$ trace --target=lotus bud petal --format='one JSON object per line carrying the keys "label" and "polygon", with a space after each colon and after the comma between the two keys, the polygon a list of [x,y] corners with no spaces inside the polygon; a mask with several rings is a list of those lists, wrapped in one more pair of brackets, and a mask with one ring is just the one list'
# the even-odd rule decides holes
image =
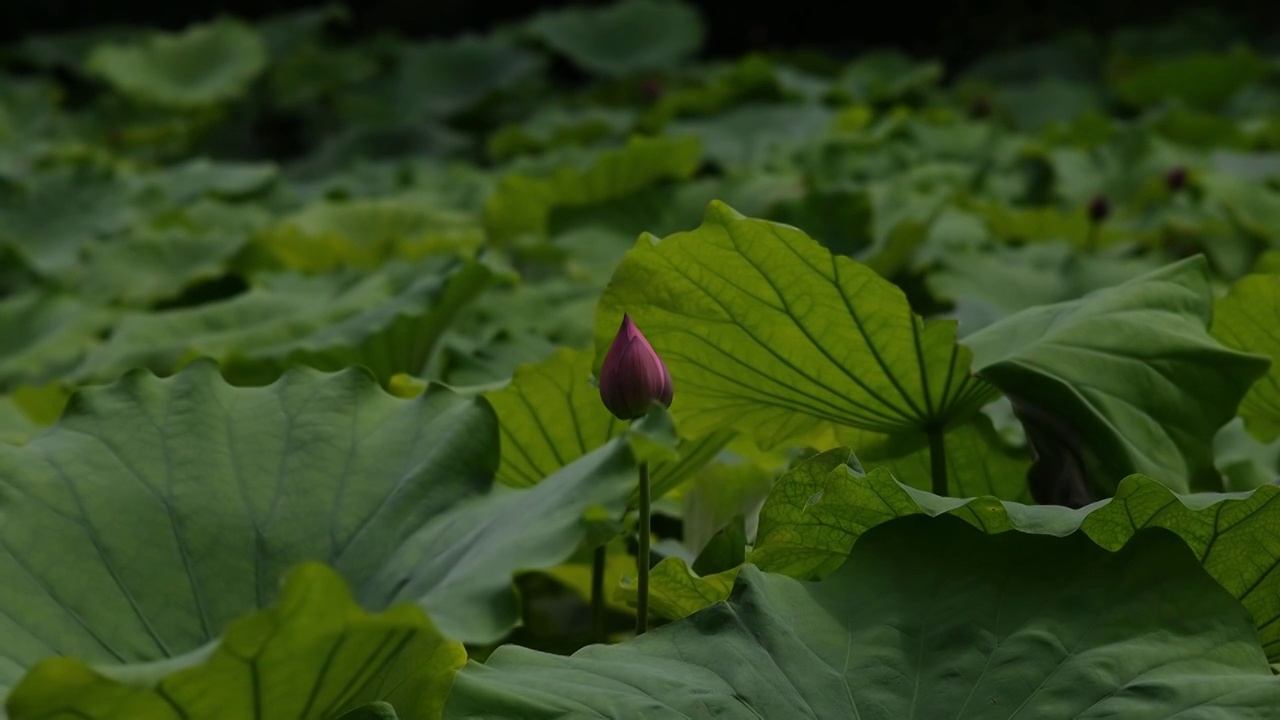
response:
{"label": "lotus bud petal", "polygon": [[670,374],[663,362],[628,315],[624,315],[620,328],[604,359],[598,382],[602,402],[613,415],[625,421],[645,415],[655,401],[669,407],[673,397],[673,386]]}

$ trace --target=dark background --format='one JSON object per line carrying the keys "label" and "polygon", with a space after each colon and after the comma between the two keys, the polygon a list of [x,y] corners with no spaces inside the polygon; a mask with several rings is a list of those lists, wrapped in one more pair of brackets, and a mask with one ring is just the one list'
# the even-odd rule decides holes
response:
{"label": "dark background", "polygon": [[[1157,24],[1186,9],[1207,6],[1238,19],[1250,34],[1261,37],[1280,33],[1280,0],[1220,0],[1216,2],[1165,0],[957,0],[931,3],[891,2],[868,4],[788,0],[758,4],[760,11],[749,11],[741,0],[710,0],[692,3],[700,8],[709,30],[708,54],[734,57],[752,49],[811,47],[849,56],[872,47],[890,47],[960,65],[994,50],[1044,39],[1064,30],[1083,29],[1105,32],[1120,26]],[[9,42],[29,35],[113,24],[143,25],[173,29],[223,13],[251,19],[322,3],[297,0],[0,0],[0,41]],[[517,0],[350,0],[354,22],[350,30],[356,34],[392,30],[419,37],[454,35],[464,31],[482,31],[499,23],[520,19],[543,9],[575,4],[606,4],[599,2],[532,2]]]}

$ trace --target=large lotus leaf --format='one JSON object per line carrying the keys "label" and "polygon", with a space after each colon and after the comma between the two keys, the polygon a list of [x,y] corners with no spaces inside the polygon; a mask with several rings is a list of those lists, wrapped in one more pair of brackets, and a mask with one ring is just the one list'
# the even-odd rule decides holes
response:
{"label": "large lotus leaf", "polygon": [[166,380],[135,371],[114,385],[79,391],[59,423],[20,447],[0,446],[0,478],[8,489],[0,506],[0,569],[9,579],[0,590],[0,632],[8,639],[0,666],[0,688],[8,687],[32,664],[55,653],[97,664],[145,663],[176,657],[211,641],[239,616],[273,602],[281,574],[300,561],[322,560],[346,576],[362,606],[374,610],[410,600],[425,608],[445,636],[469,642],[493,642],[519,622],[519,607],[510,585],[513,573],[549,568],[566,560],[586,537],[588,510],[620,516],[635,482],[635,462],[627,441],[614,440],[526,491],[491,487],[499,450],[496,420],[486,402],[437,389],[410,401],[387,396],[367,373],[353,369],[332,375],[296,369],[267,387],[237,388],[225,384],[212,364],[203,361]]}
{"label": "large lotus leaf", "polygon": [[6,659],[0,662],[0,686],[10,686],[27,666],[54,653],[96,663],[142,663],[178,656],[214,639],[238,616],[271,603],[284,570],[304,560],[321,560],[335,566],[358,588],[390,553],[429,520],[489,491],[496,463],[497,425],[488,406],[441,390],[409,402],[385,395],[366,373],[352,370],[334,375],[295,370],[267,388],[234,388],[223,382],[213,364],[201,362],[167,381],[136,371],[110,387],[83,390],[74,397],[60,422],[21,447],[0,447],[0,476],[6,488],[0,532],[0,566],[8,579],[0,593]]}
{"label": "large lotus leaf", "polygon": [[1176,98],[1190,105],[1210,110],[1217,109],[1234,93],[1242,87],[1264,78],[1271,69],[1268,60],[1241,46],[1230,53],[1219,54],[1203,52],[1176,58],[1140,63],[1128,70],[1119,70],[1114,73],[1113,86],[1118,96],[1129,104],[1143,107],[1153,105],[1170,98]]}
{"label": "large lotus leaf", "polygon": [[253,195],[263,190],[276,180],[278,173],[277,167],[271,163],[255,163],[216,161],[200,157],[140,178],[136,182],[141,188],[159,193],[172,202],[180,204],[194,201],[207,195],[228,199],[238,199]]}
{"label": "large lotus leaf", "polygon": [[259,236],[259,241],[287,267],[310,273],[330,271],[339,267],[374,269],[393,259],[414,260],[430,255],[457,254],[461,251],[472,251],[484,241],[478,217],[457,211],[425,207],[419,203],[403,200],[378,199],[339,203],[321,203],[306,208]]}
{"label": "large lotus leaf", "polygon": [[1105,551],[1085,538],[983,534],[951,518],[910,518],[889,523],[866,534],[840,570],[821,583],[807,583],[745,567],[728,601],[620,646],[591,646],[567,658],[514,647],[499,648],[484,665],[469,663],[457,676],[445,718],[546,718],[578,714],[609,718],[649,717],[804,718],[1010,717],[1021,713],[1040,718],[1266,718],[1280,700],[1280,682],[1272,675],[1246,612],[1204,573],[1181,542],[1165,532],[1143,533],[1117,554]]}
{"label": "large lotus leaf", "polygon": [[401,118],[419,121],[435,117],[447,117],[466,111],[484,100],[492,93],[528,80],[542,71],[545,61],[536,54],[520,47],[508,39],[499,36],[489,37],[465,36],[454,40],[405,46],[402,50],[397,80]]}
{"label": "large lotus leaf", "polygon": [[[1010,531],[1061,536],[1080,530],[1111,551],[1121,548],[1141,529],[1158,526],[1173,531],[1190,547],[1205,569],[1250,611],[1262,635],[1263,644],[1272,659],[1280,658],[1280,548],[1271,529],[1280,519],[1275,503],[1280,487],[1268,484],[1251,493],[1176,495],[1159,483],[1142,475],[1124,479],[1114,497],[1081,509],[1002,502],[993,497],[943,498],[900,484],[883,468],[862,475],[848,465],[849,450],[840,448],[817,455],[796,466],[778,480],[761,510],[759,531],[749,560],[764,569],[801,578],[821,577],[836,568],[864,531],[890,519],[916,513],[954,515],[989,533]],[[656,587],[657,594],[673,594],[692,584],[703,597],[714,597],[714,578],[681,577],[656,574],[657,581],[676,580],[672,588]],[[694,597],[683,592],[683,612],[691,612]]]}
{"label": "large lotus leaf", "polygon": [[[849,467],[850,453],[846,448],[838,448],[812,457],[789,471],[779,479],[761,510],[758,534],[750,560],[762,569],[804,579],[817,579],[825,576],[840,566],[858,537],[868,529],[895,517],[933,510],[937,512],[953,511],[991,533],[1014,528],[1010,513],[1019,518],[1029,513],[1046,518],[1060,518],[1050,531],[1054,534],[1064,534],[1074,529],[1080,521],[1071,515],[1051,515],[1036,508],[998,501],[991,497],[950,501],[908,490],[883,468],[862,476]],[[920,501],[921,496],[940,503],[932,505]],[[1021,528],[1031,532],[1035,525]]]}
{"label": "large lotus leaf", "polygon": [[903,53],[896,51],[879,51],[865,54],[850,64],[835,82],[831,90],[832,95],[840,100],[871,104],[886,104],[906,101],[926,91],[938,82],[943,74],[943,67],[936,61],[918,61]]}
{"label": "large lotus leaf", "polygon": [[571,146],[590,146],[608,139],[622,137],[635,123],[634,111],[604,108],[570,109],[552,106],[535,114],[523,122],[504,126],[490,136],[486,144],[487,154],[496,161],[504,161],[524,154]]}
{"label": "large lotus leaf", "polygon": [[288,717],[303,720],[329,720],[349,709],[377,701],[390,701],[410,718],[439,718],[454,675],[467,659],[462,644],[445,640],[419,608],[404,605],[370,616],[354,603],[340,576],[320,564],[307,564],[289,572],[274,605],[233,622],[216,642],[166,662],[148,665],[95,668],[71,657],[44,660],[29,673],[11,695],[6,706],[12,720],[66,718],[86,720],[215,720],[232,717],[254,720]]}
{"label": "large lotus leaf", "polygon": [[545,176],[512,175],[502,179],[485,209],[485,224],[491,238],[498,242],[506,242],[525,234],[543,235],[547,232],[550,213],[556,207],[588,205],[622,197],[664,180],[686,179],[695,171],[702,157],[702,149],[695,138],[635,138],[623,147],[602,152],[583,167],[564,166]]}
{"label": "large lotus leaf", "polygon": [[1007,83],[1000,86],[999,97],[1017,127],[1026,131],[1037,131],[1055,122],[1072,120],[1084,113],[1104,106],[1105,97],[1101,89],[1096,84],[1049,77],[1027,82]]}
{"label": "large lotus leaf", "polygon": [[26,264],[42,275],[56,276],[75,267],[82,247],[92,240],[121,231],[134,219],[136,213],[129,204],[126,186],[115,177],[106,173],[86,170],[58,170],[33,177],[24,185],[0,187],[0,250],[7,246],[13,248]]}
{"label": "large lotus leaf", "polygon": [[1239,405],[1238,411],[1252,434],[1262,441],[1269,442],[1280,436],[1280,274],[1257,274],[1244,277],[1234,285],[1228,294],[1215,303],[1212,327],[1212,334],[1228,346],[1239,350],[1269,356],[1272,361],[1268,373],[1251,387]]}
{"label": "large lotus leaf", "polygon": [[803,144],[810,143],[824,132],[831,123],[832,112],[821,105],[748,104],[712,117],[679,121],[668,127],[667,132],[673,136],[686,135],[696,137],[705,149],[707,158],[730,170],[737,170],[762,165]]}
{"label": "large lotus leaf", "polygon": [[581,321],[593,311],[600,292],[598,286],[576,283],[564,278],[551,277],[536,283],[523,283],[496,287],[483,294],[462,312],[444,340],[438,371],[441,378],[454,386],[481,385],[506,382],[519,365],[543,361],[562,346],[582,347],[590,343],[592,330]]}
{"label": "large lotus leaf", "polygon": [[490,277],[489,269],[471,261],[438,259],[419,264],[386,266],[382,272],[361,277],[350,274],[303,277],[284,275],[273,277],[269,284],[225,300],[192,307],[128,316],[119,324],[109,341],[95,349],[71,376],[79,381],[109,379],[132,367],[146,367],[158,373],[170,373],[195,356],[209,356],[229,363],[229,372],[239,379],[270,381],[286,367],[300,363],[328,371],[359,364],[371,369],[384,383],[397,373],[422,373],[438,338],[461,307],[484,288]]}
{"label": "large lotus leaf", "polygon": [[247,234],[217,231],[199,234],[177,229],[134,233],[110,242],[89,244],[84,248],[83,263],[71,277],[69,284],[77,288],[83,296],[122,306],[144,306],[178,296],[187,287],[200,281],[214,279],[224,274],[232,260],[249,240]]}
{"label": "large lotus leaf", "polygon": [[743,217],[722,203],[713,202],[701,227],[660,240],[646,234],[619,266],[598,307],[596,321],[597,364],[611,341],[622,313],[629,312],[669,368],[678,389],[671,409],[684,432],[695,435],[725,428],[739,429],[767,448],[790,441],[829,445],[833,431],[842,425],[883,433],[919,434],[968,417],[995,394],[991,387],[969,374],[969,352],[954,342],[954,322],[925,323],[912,313],[904,294],[869,268],[846,257],[837,257],[795,228]]}
{"label": "large lotus leaf", "polygon": [[77,365],[88,349],[95,345],[115,320],[115,312],[67,295],[27,292],[0,299],[0,391],[22,383],[40,384],[59,379]]}
{"label": "large lotus leaf", "polygon": [[1230,419],[1249,386],[1267,370],[1266,359],[1225,348],[1207,333],[1212,306],[1207,265],[1202,256],[1178,262],[1113,288],[1101,290],[1074,301],[1028,309],[966,337],[980,375],[1010,395],[1065,422],[1097,463],[1089,479],[1108,493],[1129,473],[1146,473],[1183,492],[1211,466],[1210,448],[1213,434]]}
{"label": "large lotus leaf", "polygon": [[246,92],[250,84],[266,67],[268,58],[265,44],[257,32],[242,23],[223,19],[207,24],[193,26],[181,33],[152,35],[146,40],[126,45],[104,45],[94,48],[85,65],[90,72],[103,78],[121,92],[141,102],[177,108],[196,108],[234,100]]}
{"label": "large lotus leaf", "polygon": [[959,321],[959,333],[963,337],[1009,315],[1033,306],[1071,300],[1093,291],[1118,284],[1155,269],[1159,264],[1150,260],[1094,256],[1074,253],[1068,243],[1048,242],[1015,247],[969,248],[940,251],[938,268],[929,273],[926,281],[933,294],[953,301],[957,305],[954,314]]}
{"label": "large lotus leaf", "polygon": [[587,71],[609,78],[650,71],[675,69],[697,52],[702,44],[703,27],[697,11],[686,5],[670,0],[625,0],[605,8],[573,8],[544,13],[527,23],[528,32]]}
{"label": "large lotus leaf", "polygon": [[[532,488],[517,491],[500,485],[487,497],[429,523],[400,546],[357,595],[364,605],[380,607],[410,600],[423,605],[448,636],[471,642],[493,643],[500,639],[520,618],[520,605],[511,591],[511,576],[519,572],[545,569],[565,562],[589,537],[590,519],[621,517],[636,481],[636,459],[644,446],[667,439],[670,419],[659,413],[652,413],[631,427],[627,435],[615,439],[561,469]],[[463,566],[484,571],[459,572]]]}

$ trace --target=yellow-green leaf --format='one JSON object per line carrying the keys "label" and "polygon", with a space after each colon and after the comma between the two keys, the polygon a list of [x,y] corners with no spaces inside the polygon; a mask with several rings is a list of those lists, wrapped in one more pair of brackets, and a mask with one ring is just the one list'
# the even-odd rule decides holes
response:
{"label": "yellow-green leaf", "polygon": [[1258,274],[1244,277],[1233,286],[1227,296],[1216,301],[1211,333],[1229,347],[1248,352],[1269,356],[1272,361],[1268,372],[1251,386],[1237,408],[1251,434],[1262,441],[1269,442],[1280,436],[1280,274]]}
{"label": "yellow-green leaf", "polygon": [[407,718],[439,718],[454,675],[467,659],[462,643],[445,640],[423,612],[414,605],[397,606],[377,615],[368,615],[353,600],[339,574],[320,564],[306,564],[294,570],[286,579],[278,604],[233,622],[219,641],[177,658],[141,665],[91,666],[78,659],[59,657],[40,662],[18,685],[8,699],[7,709],[12,720],[75,718],[83,720],[220,720],[224,718],[324,720],[374,701],[387,700]]}

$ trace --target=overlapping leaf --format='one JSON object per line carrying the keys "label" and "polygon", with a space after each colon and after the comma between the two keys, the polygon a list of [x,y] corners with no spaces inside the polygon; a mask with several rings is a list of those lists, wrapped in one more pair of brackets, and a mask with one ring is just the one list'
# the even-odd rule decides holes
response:
{"label": "overlapping leaf", "polygon": [[1111,716],[1166,718],[1189,712],[1211,717],[1264,716],[1280,699],[1280,684],[1271,673],[1246,614],[1201,570],[1182,542],[1165,533],[1143,533],[1118,553],[1108,553],[1080,535],[1064,538],[982,534],[951,518],[898,520],[868,533],[841,569],[822,583],[807,584],[747,567],[739,577],[730,600],[620,646],[592,646],[568,658],[512,647],[501,648],[483,665],[471,663],[460,672],[444,717],[522,718],[584,713],[606,718],[715,716],[729,718],[790,717],[1005,717],[1020,710],[1043,717],[1076,718]]}
{"label": "overlapping leaf", "polygon": [[619,198],[664,180],[685,179],[695,171],[703,153],[695,138],[636,138],[623,147],[602,152],[585,167],[564,166],[544,177],[513,175],[503,179],[485,208],[485,226],[494,242],[508,242],[526,234],[541,235],[546,234],[551,211],[556,207],[579,206]]}
{"label": "overlapping leaf", "polygon": [[953,322],[925,323],[912,313],[903,293],[862,264],[834,255],[794,228],[742,217],[720,202],[711,204],[702,227],[661,240],[644,236],[619,266],[599,305],[596,321],[597,359],[601,358],[623,311],[631,314],[681,386],[672,408],[683,430],[695,434],[726,426],[748,433],[763,446],[828,438],[835,427],[848,426],[877,432],[915,434],[962,419],[992,397],[995,391],[969,373],[969,351],[955,343]]}
{"label": "overlapping leaf", "polygon": [[0,632],[9,639],[0,666],[0,688],[10,688],[27,667],[55,653],[95,664],[138,664],[178,657],[217,638],[236,618],[273,602],[283,572],[300,562],[320,560],[344,574],[364,607],[376,609],[407,601],[422,605],[447,637],[489,643],[513,627],[520,617],[510,580],[515,572],[555,566],[570,556],[588,532],[582,518],[592,507],[620,516],[634,484],[635,465],[629,445],[620,440],[607,444],[527,491],[491,490],[498,448],[496,420],[485,402],[436,389],[414,400],[400,400],[383,393],[368,374],[354,369],[330,376],[307,370],[291,371],[269,387],[235,388],[224,383],[212,363],[201,362],[166,380],[135,371],[110,387],[80,391],[59,424],[20,447],[0,446],[0,481],[5,485],[0,530],[0,568],[10,580],[0,590]]}
{"label": "overlapping leaf", "polygon": [[[1249,610],[1259,630],[1265,650],[1273,662],[1280,656],[1280,547],[1271,529],[1280,518],[1276,503],[1280,488],[1269,484],[1249,493],[1176,495],[1151,478],[1132,476],[1121,483],[1114,498],[1077,510],[1056,506],[1023,505],[990,497],[943,498],[900,484],[883,468],[861,476],[846,464],[850,457],[848,449],[839,448],[808,459],[781,477],[761,510],[758,536],[748,561],[765,570],[803,579],[822,578],[836,569],[864,532],[889,520],[911,514],[952,514],[989,533],[1015,532],[1062,537],[1079,531],[1109,550],[1119,550],[1141,530],[1159,526],[1180,536],[1207,572]],[[678,564],[655,574],[656,595],[680,598],[679,610],[687,615],[699,599],[713,598],[724,589],[723,578],[678,575]]]}
{"label": "overlapping leaf", "polygon": [[1028,309],[966,337],[980,375],[1010,395],[1064,420],[1093,452],[1096,468],[1089,479],[1107,492],[1129,473],[1142,472],[1185,492],[1210,467],[1210,444],[1214,433],[1234,415],[1236,406],[1254,380],[1267,371],[1266,359],[1225,348],[1207,333],[1212,306],[1207,265],[1202,257],[1185,260],[1108,289],[1097,291],[1078,300]]}
{"label": "overlapping leaf", "polygon": [[385,383],[397,373],[419,374],[427,364],[439,336],[459,309],[484,288],[490,277],[489,269],[475,262],[441,258],[414,265],[391,265],[371,275],[337,274],[313,277],[278,275],[266,285],[220,302],[125,317],[108,341],[93,351],[71,375],[77,381],[112,379],[128,368],[141,367],[168,374],[195,356],[209,356],[229,363],[234,374],[245,379],[270,381],[285,368],[298,363],[330,371],[357,364],[369,368]]}
{"label": "overlapping leaf", "polygon": [[0,299],[0,389],[8,389],[21,383],[40,384],[57,379],[77,365],[89,349],[97,343],[116,318],[115,312],[65,294],[47,295],[31,292]]}
{"label": "overlapping leaf", "polygon": [[419,608],[401,606],[370,616],[356,606],[338,574],[314,563],[288,573],[276,604],[232,623],[218,641],[168,662],[136,667],[93,667],[73,658],[56,658],[41,662],[12,693],[6,705],[12,720],[67,717],[100,720],[128,717],[137,720],[215,720],[231,716],[256,720],[285,717],[307,720],[328,720],[353,707],[388,700],[409,718],[438,718],[454,674],[467,658],[462,644],[444,639]]}

